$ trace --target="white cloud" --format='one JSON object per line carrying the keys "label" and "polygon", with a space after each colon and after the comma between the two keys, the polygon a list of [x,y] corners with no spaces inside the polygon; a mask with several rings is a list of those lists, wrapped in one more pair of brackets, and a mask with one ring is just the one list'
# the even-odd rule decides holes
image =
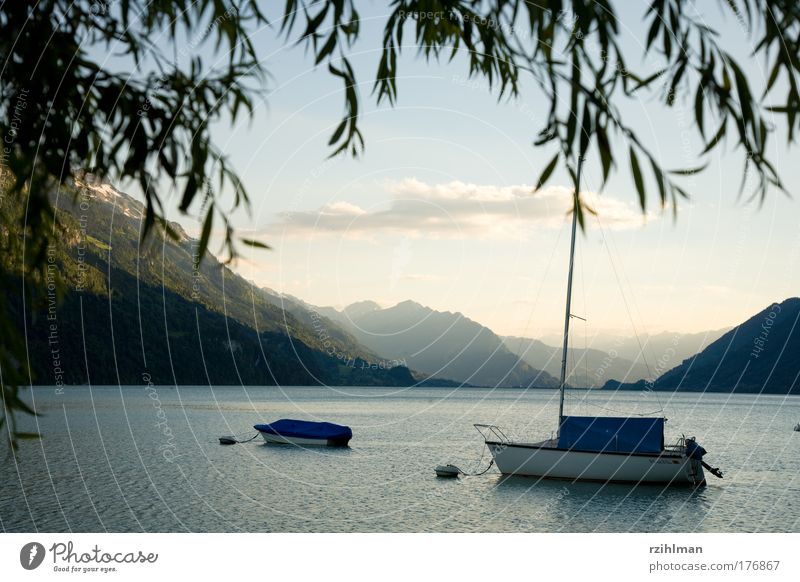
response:
{"label": "white cloud", "polygon": [[407,281],[436,282],[446,280],[446,278],[440,275],[429,274],[421,273],[413,273],[402,276],[402,279]]}
{"label": "white cloud", "polygon": [[[439,184],[427,184],[412,177],[386,185],[391,197],[388,207],[374,210],[368,210],[346,201],[333,202],[313,211],[283,213],[277,225],[287,235],[332,234],[356,237],[383,233],[410,236],[461,238],[506,238],[523,236],[534,228],[556,228],[561,226],[571,206],[571,189],[561,186],[548,187],[534,193],[531,185],[498,186],[473,184],[456,181]],[[654,218],[651,214],[644,216],[638,207],[606,195],[585,192],[581,194],[585,203],[597,212],[604,228],[619,229],[639,227]],[[587,213],[587,225],[591,228],[596,225],[596,219]]]}

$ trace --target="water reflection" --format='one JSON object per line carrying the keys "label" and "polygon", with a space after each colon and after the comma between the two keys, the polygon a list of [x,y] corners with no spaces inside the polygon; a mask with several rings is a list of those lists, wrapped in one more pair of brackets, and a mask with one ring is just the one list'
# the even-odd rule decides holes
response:
{"label": "water reflection", "polygon": [[704,530],[704,520],[713,507],[714,492],[712,488],[669,487],[653,484],[632,485],[561,481],[518,476],[498,476],[493,485],[493,492],[503,505],[518,508],[527,506],[534,499],[537,507],[531,520],[531,531],[551,531],[553,526],[559,531],[687,531]]}

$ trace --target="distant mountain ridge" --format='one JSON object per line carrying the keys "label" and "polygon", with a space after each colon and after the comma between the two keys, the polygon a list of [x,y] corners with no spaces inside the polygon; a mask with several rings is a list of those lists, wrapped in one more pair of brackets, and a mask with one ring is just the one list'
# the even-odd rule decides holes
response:
{"label": "distant mountain ridge", "polygon": [[[700,332],[688,332],[666,331],[655,333],[641,333],[630,335],[625,335],[620,333],[600,332],[588,336],[588,345],[592,348],[631,361],[642,363],[646,359],[649,366],[654,367],[654,362],[664,359],[667,354],[671,366],[698,353],[713,342],[732,329],[732,325],[725,328]],[[548,345],[555,346],[561,346],[561,335],[547,334],[537,339]]]}
{"label": "distant mountain ridge", "polygon": [[[597,349],[569,348],[567,357],[568,367],[567,382],[575,387],[590,388],[600,388],[610,379],[630,382],[649,377],[650,370],[638,357],[635,362],[622,357],[615,351],[605,352]],[[562,358],[562,348],[548,345],[537,339],[503,335],[502,340],[511,352],[521,357],[534,368],[542,369],[554,376],[560,377]]]}
{"label": "distant mountain ridge", "polygon": [[431,375],[483,386],[517,386],[554,387],[559,383],[551,374],[532,367],[509,350],[494,332],[460,313],[440,312],[408,299],[384,310],[376,302],[364,301],[350,305],[339,311],[329,307],[316,309],[346,328],[361,342],[383,357],[401,358],[411,368]]}
{"label": "distant mountain ridge", "polygon": [[605,388],[639,389],[647,387],[657,390],[662,390],[796,394],[800,393],[800,298],[790,298],[780,303],[774,303],[728,332],[697,354],[685,360],[679,365],[667,371],[651,383],[639,382],[632,384],[609,383]]}

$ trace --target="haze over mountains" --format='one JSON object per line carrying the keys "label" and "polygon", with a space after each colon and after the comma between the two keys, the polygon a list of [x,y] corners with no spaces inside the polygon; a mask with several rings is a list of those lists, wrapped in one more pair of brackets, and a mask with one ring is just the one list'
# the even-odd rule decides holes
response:
{"label": "haze over mountains", "polygon": [[555,387],[559,384],[557,378],[548,373],[533,367],[511,352],[494,332],[460,313],[440,312],[410,300],[382,310],[377,303],[366,301],[350,305],[340,312],[332,308],[320,308],[320,312],[347,328],[362,344],[367,345],[381,356],[401,358],[412,368],[435,377],[447,378],[475,385]]}
{"label": "haze over mountains", "polygon": [[653,334],[639,333],[638,336],[606,333],[598,333],[588,338],[590,347],[609,353],[616,353],[618,357],[630,360],[641,360],[641,355],[644,351],[648,366],[653,367],[653,363],[663,358],[665,354],[669,354],[672,365],[694,355],[715,341],[732,328],[728,327],[722,329],[705,331],[696,333],[686,333],[670,331]]}
{"label": "haze over mountains", "polygon": [[[601,388],[610,379],[626,382],[634,382],[639,379],[652,379],[665,370],[696,354],[723,335],[728,329],[688,334],[670,332],[630,337],[601,333],[586,338],[573,333],[572,347],[568,351],[568,383],[576,387]],[[504,336],[503,340],[507,347],[533,367],[542,369],[556,376],[560,375],[561,357],[561,347],[557,337],[551,336],[552,346],[538,339],[510,336]]]}
{"label": "haze over mountains", "polygon": [[[699,353],[686,359],[679,365],[665,371],[649,387],[658,390],[707,391],[717,392],[800,393],[800,298],[791,298],[779,303],[774,303],[749,319],[726,333]],[[639,382],[632,384],[623,384],[621,388],[640,389],[645,383]],[[617,388],[616,383],[610,383],[609,388]]]}
{"label": "haze over mountains", "polygon": [[[256,286],[210,257],[197,264],[197,244],[176,223],[177,241],[160,236],[142,247],[139,241],[143,207],[139,202],[105,184],[86,184],[76,188],[75,198],[61,195],[58,214],[65,226],[62,243],[52,257],[67,286],[67,294],[60,304],[48,296],[23,304],[20,280],[9,260],[0,264],[19,286],[6,293],[21,327],[25,321],[34,384],[139,384],[146,378],[156,384],[345,385],[407,386],[425,384],[515,387],[557,387],[562,355],[557,343],[534,338],[500,337],[487,327],[457,312],[437,311],[410,300],[384,309],[373,301],[361,301],[340,309],[314,306],[294,297]],[[697,334],[661,333],[637,338],[600,335],[589,338],[587,351],[574,342],[568,356],[568,384],[574,387],[673,390],[797,392],[800,369],[800,298],[773,305],[735,328]]]}
{"label": "haze over mountains", "polygon": [[[601,388],[610,378],[631,381],[650,377],[649,369],[638,356],[636,362],[620,357],[615,351],[605,352],[597,349],[580,347],[568,349],[568,373],[567,382],[574,387]],[[519,356],[531,366],[540,368],[559,378],[562,362],[562,348],[548,345],[537,339],[511,336],[504,336],[503,341],[510,351]]]}

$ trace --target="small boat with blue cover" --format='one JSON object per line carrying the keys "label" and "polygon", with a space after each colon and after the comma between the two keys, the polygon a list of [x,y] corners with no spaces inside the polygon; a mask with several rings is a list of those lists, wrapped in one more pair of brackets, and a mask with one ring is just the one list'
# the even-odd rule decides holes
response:
{"label": "small boat with blue cover", "polygon": [[352,431],[349,427],[332,423],[287,419],[281,419],[269,424],[258,424],[253,426],[262,436],[267,443],[290,444],[305,446],[347,446],[352,436]]}

